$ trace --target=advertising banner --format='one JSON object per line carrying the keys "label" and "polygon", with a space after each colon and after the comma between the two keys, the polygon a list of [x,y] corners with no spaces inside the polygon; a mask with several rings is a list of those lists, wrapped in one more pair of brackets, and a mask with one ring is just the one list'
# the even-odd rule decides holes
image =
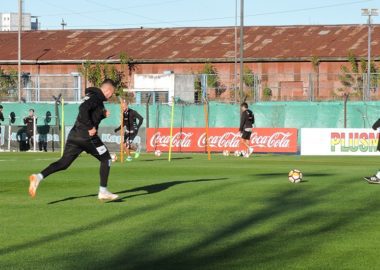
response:
{"label": "advertising banner", "polygon": [[[289,128],[254,128],[251,136],[250,143],[255,152],[266,153],[297,153],[297,129]],[[172,145],[175,152],[206,152],[206,134],[204,128],[173,128],[173,140]],[[234,151],[244,149],[240,139],[240,135],[236,128],[210,128],[208,141],[212,152],[221,152],[224,150]],[[149,152],[157,150],[168,151],[170,142],[170,128],[148,128],[146,142],[147,151]]]}
{"label": "advertising banner", "polygon": [[371,129],[334,129],[312,128],[301,129],[301,155],[350,155],[354,156],[359,155],[365,156],[374,155],[380,155],[376,150],[378,142],[378,132]]}
{"label": "advertising banner", "polygon": [[[25,126],[11,126],[10,130],[8,126],[2,126],[1,125],[0,143],[0,149],[4,150],[19,151],[24,151],[33,150],[33,146],[28,143]],[[60,137],[61,135],[59,128],[55,126],[37,126],[36,142],[36,151],[43,149],[43,143],[46,143],[47,151],[60,151],[61,143]],[[120,152],[120,133],[114,133],[114,127],[99,127],[98,135],[111,152]],[[140,128],[138,135],[141,139],[142,149],[145,149],[145,128]],[[65,139],[66,139],[72,127],[73,126],[65,126]]]}
{"label": "advertising banner", "polygon": [[[114,127],[99,127],[98,134],[100,138],[104,143],[106,145],[110,152],[119,152],[120,150],[120,143],[121,139],[120,136],[120,132],[115,133],[114,131]],[[145,147],[145,128],[141,127],[143,128],[140,128],[137,136],[140,137],[141,145],[141,146],[144,151]]]}

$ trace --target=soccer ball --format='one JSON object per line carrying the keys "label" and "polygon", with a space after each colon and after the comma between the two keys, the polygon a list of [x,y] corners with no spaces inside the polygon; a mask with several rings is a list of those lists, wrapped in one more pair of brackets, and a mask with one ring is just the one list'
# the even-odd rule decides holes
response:
{"label": "soccer ball", "polygon": [[238,150],[237,149],[234,153],[235,156],[237,157],[241,156],[241,152]]}
{"label": "soccer ball", "polygon": [[301,171],[296,169],[294,169],[290,171],[288,175],[288,180],[292,183],[300,183],[302,181],[303,175]]}
{"label": "soccer ball", "polygon": [[223,156],[229,156],[230,154],[231,153],[227,150],[224,150],[223,152]]}
{"label": "soccer ball", "polygon": [[156,150],[155,152],[155,156],[158,157],[162,156],[161,155],[161,151],[160,150]]}
{"label": "soccer ball", "polygon": [[116,154],[115,153],[111,153],[111,158],[112,162],[116,162],[117,160],[118,159]]}

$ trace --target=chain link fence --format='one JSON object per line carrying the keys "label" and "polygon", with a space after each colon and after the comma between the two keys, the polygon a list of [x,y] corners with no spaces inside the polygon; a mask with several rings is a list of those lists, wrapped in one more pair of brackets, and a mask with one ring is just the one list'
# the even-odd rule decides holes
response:
{"label": "chain link fence", "polygon": [[[349,94],[349,100],[356,101],[363,101],[380,100],[380,73],[371,74],[370,86],[368,87],[367,74],[339,73],[277,73],[259,74],[253,73],[244,75],[243,89],[239,89],[239,79],[232,74],[185,74],[177,75],[184,83],[175,83],[171,86],[152,86],[151,82],[144,86],[144,81],[140,80],[137,88],[132,81],[133,96],[129,99],[134,103],[142,104],[169,103],[172,96],[180,97],[185,95],[187,103],[202,103],[206,97],[208,101],[228,103],[238,103],[244,100],[248,102],[283,101],[326,101],[343,100],[345,95]],[[25,102],[54,102],[53,96],[61,95],[67,102],[79,102],[84,92],[84,83],[81,76],[77,73],[66,74],[44,75],[22,74],[21,100]],[[14,102],[18,100],[17,76],[0,76],[0,102]]]}
{"label": "chain link fence", "polygon": [[[53,74],[35,75],[24,73],[21,78],[21,101],[26,102],[53,102],[54,100],[53,96],[57,96],[61,94],[64,99],[70,102],[78,102],[81,100],[82,92],[82,81],[79,73],[63,74]],[[19,91],[17,86],[18,80],[17,76],[5,75],[7,76],[0,76],[0,101],[5,102],[14,102],[18,101],[18,95]]]}

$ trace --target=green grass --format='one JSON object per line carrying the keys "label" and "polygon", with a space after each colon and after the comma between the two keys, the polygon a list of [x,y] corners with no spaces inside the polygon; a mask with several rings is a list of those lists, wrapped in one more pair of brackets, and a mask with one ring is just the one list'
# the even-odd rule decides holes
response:
{"label": "green grass", "polygon": [[[217,269],[380,269],[378,250],[380,245],[380,185],[368,185],[361,178],[380,168],[379,157],[310,157],[261,155],[248,159],[216,155],[208,162],[205,155],[174,155],[174,160],[169,164],[164,157],[156,158],[151,155],[144,155],[139,160],[124,164],[114,164],[111,171],[109,189],[122,197],[122,202],[100,203],[96,197],[98,186],[98,162],[87,155],[80,157],[69,170],[52,175],[41,184],[36,199],[32,200],[27,196],[28,174],[37,172],[56,158],[58,154],[22,153],[0,153],[0,160],[0,269]],[[287,172],[293,168],[301,169],[304,173],[304,183],[292,184],[287,181]]]}

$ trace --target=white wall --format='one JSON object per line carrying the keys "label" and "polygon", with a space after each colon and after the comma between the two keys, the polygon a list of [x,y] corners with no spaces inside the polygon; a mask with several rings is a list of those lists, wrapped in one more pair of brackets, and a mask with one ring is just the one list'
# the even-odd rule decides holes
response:
{"label": "white wall", "polygon": [[169,104],[172,102],[171,98],[175,97],[187,102],[194,102],[194,75],[164,74],[134,74],[134,85],[135,91],[140,92],[156,92],[154,91],[163,92],[168,92]]}
{"label": "white wall", "polygon": [[[0,31],[17,31],[18,29],[18,13],[1,13],[0,19],[1,23],[0,27]],[[23,17],[22,28],[25,32],[31,30],[31,14],[29,13],[23,13]]]}

